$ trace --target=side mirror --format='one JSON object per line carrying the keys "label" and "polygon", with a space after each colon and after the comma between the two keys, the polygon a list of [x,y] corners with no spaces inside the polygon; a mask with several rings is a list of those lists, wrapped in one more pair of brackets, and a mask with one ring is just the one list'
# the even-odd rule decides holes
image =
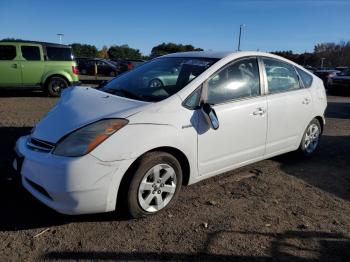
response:
{"label": "side mirror", "polygon": [[208,124],[212,129],[217,130],[219,127],[219,121],[216,114],[215,110],[207,103],[203,103],[201,106],[201,110],[205,119]]}

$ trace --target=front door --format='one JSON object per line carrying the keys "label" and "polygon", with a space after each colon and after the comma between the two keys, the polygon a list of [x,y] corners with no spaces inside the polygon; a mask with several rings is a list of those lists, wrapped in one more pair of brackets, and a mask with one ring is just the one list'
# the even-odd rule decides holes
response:
{"label": "front door", "polygon": [[263,156],[265,151],[265,147],[267,127],[267,104],[266,97],[261,96],[260,77],[257,59],[253,57],[238,60],[225,67],[209,79],[206,85],[207,91],[204,91],[206,101],[215,109],[220,125],[217,130],[210,129],[207,124],[203,119],[199,121],[198,144],[198,167],[200,175],[212,175],[226,171]]}
{"label": "front door", "polygon": [[0,86],[8,87],[15,86],[21,86],[22,81],[21,70],[21,65],[20,61],[17,56],[18,52],[17,48],[15,45],[7,44],[1,44],[0,47]]}

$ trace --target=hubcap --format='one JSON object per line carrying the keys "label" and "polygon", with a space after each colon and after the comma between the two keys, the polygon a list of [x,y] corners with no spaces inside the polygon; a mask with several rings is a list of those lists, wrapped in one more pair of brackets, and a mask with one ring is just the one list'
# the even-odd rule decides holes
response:
{"label": "hubcap", "polygon": [[63,82],[58,80],[56,80],[51,83],[51,87],[54,92],[59,93],[61,89],[63,89],[65,86]]}
{"label": "hubcap", "polygon": [[312,153],[316,148],[318,144],[319,140],[320,131],[318,126],[315,124],[311,124],[308,128],[308,129],[305,135],[304,143],[304,147],[307,153]]}
{"label": "hubcap", "polygon": [[156,212],[167,206],[174,195],[176,190],[176,174],[174,169],[170,165],[166,164],[158,164],[150,169],[144,176],[140,184],[138,191],[138,200],[140,205],[145,211],[150,212]]}

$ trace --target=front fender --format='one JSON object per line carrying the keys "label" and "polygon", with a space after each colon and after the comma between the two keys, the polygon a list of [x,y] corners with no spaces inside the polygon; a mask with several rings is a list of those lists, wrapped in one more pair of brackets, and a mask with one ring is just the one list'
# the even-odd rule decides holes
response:
{"label": "front fender", "polygon": [[194,128],[179,129],[171,125],[155,124],[129,124],[110,137],[103,143],[93,150],[90,154],[103,161],[111,161],[133,159],[135,160],[147,152],[162,147],[170,147],[179,150],[187,157],[190,167],[191,175],[197,174],[197,167],[196,163],[197,155],[197,134]]}

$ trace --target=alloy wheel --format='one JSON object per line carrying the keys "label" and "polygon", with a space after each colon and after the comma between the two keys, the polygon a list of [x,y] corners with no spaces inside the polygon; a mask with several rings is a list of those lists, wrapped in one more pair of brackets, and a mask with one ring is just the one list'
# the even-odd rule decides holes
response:
{"label": "alloy wheel", "polygon": [[147,171],[142,180],[139,186],[138,193],[138,201],[141,207],[146,211],[151,213],[156,212],[162,209],[169,204],[174,195],[176,191],[176,174],[174,168],[167,164],[158,164]]}
{"label": "alloy wheel", "polygon": [[304,140],[304,147],[307,153],[309,154],[313,152],[317,148],[319,141],[320,132],[319,128],[316,124],[312,124],[308,127]]}

